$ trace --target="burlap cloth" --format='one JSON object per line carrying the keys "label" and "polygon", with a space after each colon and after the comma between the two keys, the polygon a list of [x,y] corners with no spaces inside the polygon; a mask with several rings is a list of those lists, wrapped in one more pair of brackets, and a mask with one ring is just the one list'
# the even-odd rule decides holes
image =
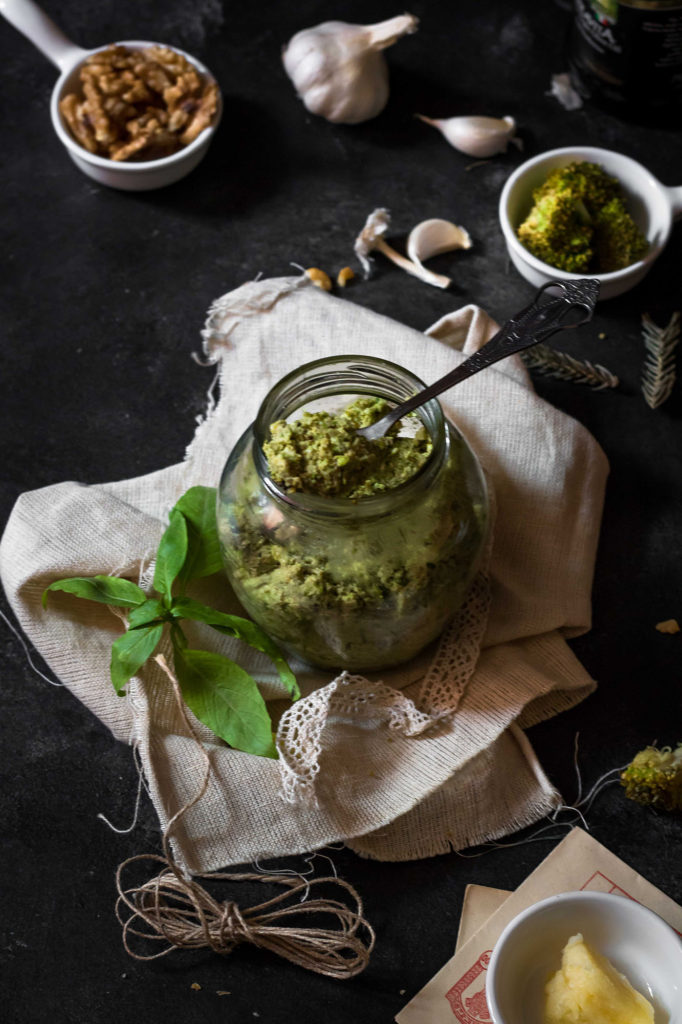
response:
{"label": "burlap cloth", "polygon": [[[317,722],[308,739],[314,749],[295,752],[305,772],[298,794],[284,798],[282,763],[230,750],[199,724],[197,731],[211,756],[209,789],[174,831],[175,854],[190,872],[205,871],[258,858],[307,852],[341,839],[362,855],[388,860],[424,857],[495,838],[538,820],[561,801],[536,760],[522,729],[570,707],[588,695],[595,685],[564,641],[589,629],[591,584],[608,466],[600,447],[582,426],[538,398],[517,356],[480,374],[441,397],[444,409],[469,440],[495,487],[497,514],[490,564],[490,607],[469,608],[469,654],[458,655],[457,634],[405,667],[381,675],[385,687],[344,675],[325,690],[333,676],[295,665],[304,695],[293,723]],[[196,794],[203,770],[200,749],[183,724],[165,675],[151,662],[130,684],[128,698],[117,698],[107,675],[111,644],[123,626],[107,607],[56,593],[46,612],[39,599],[45,586],[59,577],[101,574],[125,575],[144,584],[171,505],[192,484],[216,485],[230,449],[254,416],[269,386],[303,362],[331,354],[368,354],[396,361],[431,383],[490,337],[497,325],[479,308],[470,305],[440,320],[425,334],[315,289],[304,276],[251,282],[214,303],[203,334],[206,356],[219,363],[220,397],[199,426],[182,463],[134,480],[89,486],[69,481],[23,494],[15,504],[0,546],[0,573],[9,600],[26,634],[59,678],[123,741],[136,745],[161,826]],[[286,704],[266,658],[197,624],[189,642],[231,654],[256,676],[277,717]],[[419,717],[420,679],[435,669],[441,701],[457,674],[455,713],[420,731],[404,724]],[[239,610],[225,580],[217,575],[197,586],[196,596],[225,609]],[[457,657],[469,662],[464,678]],[[357,689],[365,696],[351,708]]]}

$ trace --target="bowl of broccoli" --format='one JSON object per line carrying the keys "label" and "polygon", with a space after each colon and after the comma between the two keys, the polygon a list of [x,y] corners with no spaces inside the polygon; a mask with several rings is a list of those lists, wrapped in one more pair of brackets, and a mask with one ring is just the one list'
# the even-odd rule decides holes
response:
{"label": "bowl of broccoli", "polygon": [[682,186],[676,188],[664,186],[642,164],[620,153],[596,147],[585,146],[560,148],[543,153],[523,163],[507,180],[500,197],[499,219],[511,260],[524,278],[537,287],[553,280],[570,280],[593,276],[600,281],[600,299],[612,298],[632,288],[645,276],[667,243],[674,219],[682,214]]}

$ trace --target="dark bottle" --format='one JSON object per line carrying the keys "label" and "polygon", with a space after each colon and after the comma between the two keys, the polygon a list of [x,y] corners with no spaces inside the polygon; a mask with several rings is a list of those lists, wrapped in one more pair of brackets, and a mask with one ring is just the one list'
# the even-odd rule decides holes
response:
{"label": "dark bottle", "polygon": [[568,62],[574,86],[583,98],[628,119],[653,123],[664,123],[671,127],[682,127],[682,0],[573,0],[573,17],[568,40]]}

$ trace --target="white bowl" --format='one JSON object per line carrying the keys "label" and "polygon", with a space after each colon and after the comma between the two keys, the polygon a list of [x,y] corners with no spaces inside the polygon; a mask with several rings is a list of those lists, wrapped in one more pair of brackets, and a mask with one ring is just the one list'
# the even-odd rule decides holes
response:
{"label": "white bowl", "polygon": [[[31,40],[58,68],[61,72],[52,92],[50,107],[52,124],[57,135],[78,168],[89,177],[103,185],[122,190],[137,191],[155,189],[172,184],[190,173],[206,154],[222,114],[222,98],[218,92],[218,107],[211,123],[188,145],[171,155],[155,160],[130,162],[116,161],[90,153],[75,140],[59,112],[59,103],[65,93],[80,90],[79,74],[81,65],[91,55],[102,51],[106,45],[87,50],[74,45],[32,0],[1,0],[0,13]],[[214,77],[204,65],[191,55],[176,47],[168,47],[186,58],[208,80],[215,81]],[[143,49],[161,44],[147,41],[127,40],[115,43],[133,49]]]}
{"label": "white bowl", "polygon": [[655,1008],[655,1024],[682,1024],[682,940],[659,916],[630,898],[616,894],[579,891],[564,893],[538,902],[522,912],[507,925],[495,945],[486,974],[486,1000],[494,1024],[543,1024],[544,987],[548,979],[560,966],[563,947],[571,936],[580,932],[588,945],[606,957]]}
{"label": "white bowl", "polygon": [[[673,220],[682,215],[682,187],[668,187],[663,185],[642,165],[628,156],[613,151],[591,146],[573,146],[547,151],[521,164],[505,183],[499,202],[499,220],[511,260],[523,277],[536,287],[553,280],[577,280],[587,277],[596,277],[601,283],[600,300],[619,295],[635,286],[647,273],[668,242]],[[531,209],[533,191],[542,184],[551,171],[575,161],[586,161],[599,164],[607,174],[617,178],[623,186],[629,211],[649,242],[649,250],[643,259],[621,270],[595,275],[587,273],[575,274],[554,268],[533,256],[518,240],[516,231]]]}

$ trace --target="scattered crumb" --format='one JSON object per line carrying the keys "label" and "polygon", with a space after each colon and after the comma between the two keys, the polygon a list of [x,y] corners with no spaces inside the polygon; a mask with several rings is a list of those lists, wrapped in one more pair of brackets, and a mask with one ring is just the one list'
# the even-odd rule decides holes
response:
{"label": "scattered crumb", "polygon": [[657,623],[655,627],[657,631],[666,634],[674,634],[680,632],[680,626],[676,619],[672,618],[658,623]]}
{"label": "scattered crumb", "polygon": [[605,332],[600,332],[598,335],[599,340],[604,340],[607,336]]}
{"label": "scattered crumb", "polygon": [[406,991],[405,989],[401,989],[399,992],[400,996],[405,995]]}
{"label": "scattered crumb", "polygon": [[550,90],[547,94],[555,97],[564,109],[571,111],[578,109],[583,105],[582,99],[571,83],[570,75],[568,73],[552,74],[551,81],[551,86]]}
{"label": "scattered crumb", "polygon": [[330,278],[325,271],[315,267],[310,268],[306,269],[305,274],[311,281],[313,285],[320,288],[325,291],[332,291],[332,283]]}
{"label": "scattered crumb", "polygon": [[345,287],[355,276],[355,272],[348,266],[344,266],[338,273],[336,280],[337,285],[340,287]]}
{"label": "scattered crumb", "polygon": [[121,974],[121,979],[127,979],[128,975],[125,972]]}
{"label": "scattered crumb", "polygon": [[190,986],[192,990],[197,991],[201,990],[201,985],[197,982],[193,982]]}
{"label": "scattered crumb", "polygon": [[224,990],[217,990],[216,993],[219,996],[224,996],[229,995],[232,993],[230,991]]}

